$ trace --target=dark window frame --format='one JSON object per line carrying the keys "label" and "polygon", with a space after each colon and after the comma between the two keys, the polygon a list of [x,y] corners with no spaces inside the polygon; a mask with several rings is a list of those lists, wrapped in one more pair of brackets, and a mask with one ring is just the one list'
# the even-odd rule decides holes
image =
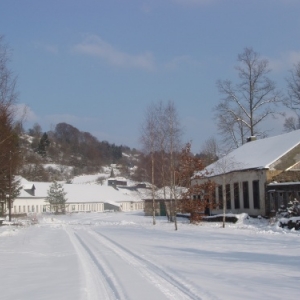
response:
{"label": "dark window frame", "polygon": [[236,209],[240,209],[240,199],[239,188],[239,184],[240,183],[236,182],[234,184],[234,190],[233,188],[234,196],[234,208]]}
{"label": "dark window frame", "polygon": [[244,209],[248,209],[250,208],[249,201],[249,183],[248,181],[244,181],[243,184],[243,205]]}
{"label": "dark window frame", "polygon": [[260,193],[259,184],[259,180],[253,180],[252,183],[252,189],[253,199],[253,203],[254,209],[260,209]]}

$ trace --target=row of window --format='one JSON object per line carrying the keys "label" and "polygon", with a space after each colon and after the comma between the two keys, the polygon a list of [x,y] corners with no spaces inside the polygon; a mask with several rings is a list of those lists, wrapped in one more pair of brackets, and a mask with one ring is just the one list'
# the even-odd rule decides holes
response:
{"label": "row of window", "polygon": [[[249,181],[245,181],[241,183],[242,185],[242,189],[240,190],[238,182],[233,183],[233,203],[234,207],[231,207],[231,193],[230,184],[227,184],[225,188],[226,198],[226,208],[229,209],[240,209],[241,203],[240,199],[242,199],[242,204],[244,209],[249,209],[250,207],[249,198],[250,200],[249,185]],[[259,182],[258,180],[254,180],[253,182],[252,180],[252,191],[253,205],[254,209],[260,209],[260,199]],[[222,186],[221,184],[218,188],[218,192],[219,208],[223,208],[223,191]]]}
{"label": "row of window", "polygon": [[20,206],[14,206],[13,208],[14,214],[21,213],[32,213],[36,212],[37,213],[42,212],[46,212],[46,205],[40,205],[40,208],[39,205],[22,205],[24,206],[18,205]]}
{"label": "row of window", "polygon": [[103,205],[101,204],[76,204],[78,205],[72,204],[71,207],[71,211],[76,211],[76,205],[77,207],[77,211],[102,211],[103,209]]}
{"label": "row of window", "polygon": [[[33,213],[46,212],[47,210],[47,206],[45,205],[22,205],[17,206],[13,206],[13,210],[14,214],[23,213]],[[103,211],[103,204],[71,204],[67,210],[70,211]],[[133,209],[137,210],[139,209],[143,209],[143,203],[124,203],[124,209],[128,210]]]}
{"label": "row of window", "polygon": [[[13,210],[14,214],[23,213],[33,213],[46,212],[47,210],[47,206],[45,205],[22,205],[24,206],[18,205],[20,206],[13,206]],[[103,209],[101,206],[101,204],[90,204],[86,205],[82,204],[77,206],[77,211],[102,211]],[[76,210],[76,206],[75,205],[71,205],[71,210],[74,211]]]}

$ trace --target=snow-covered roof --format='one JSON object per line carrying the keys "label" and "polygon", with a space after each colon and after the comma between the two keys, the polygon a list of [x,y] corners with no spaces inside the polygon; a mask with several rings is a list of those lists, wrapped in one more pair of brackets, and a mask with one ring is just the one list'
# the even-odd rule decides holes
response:
{"label": "snow-covered roof", "polygon": [[289,133],[249,142],[231,152],[206,168],[210,175],[208,176],[214,176],[219,174],[226,173],[233,171],[249,169],[271,169],[273,163],[300,143],[300,130],[296,130]]}
{"label": "snow-covered roof", "polygon": [[108,178],[109,181],[113,180],[122,181],[127,181],[127,179],[123,177],[115,177],[111,178]]}
{"label": "snow-covered roof", "polygon": [[[130,202],[138,202],[142,200],[138,193],[133,193],[127,190],[117,190],[111,187],[106,185],[88,184],[64,184],[63,187],[66,193],[67,202],[70,203],[95,202],[111,203]],[[22,179],[21,184],[23,187],[20,192],[19,198],[26,198],[30,197],[39,198],[47,198],[49,188],[52,183],[50,182],[36,182],[32,183],[27,181],[26,179]],[[35,188],[34,196],[27,192],[24,188],[29,186],[34,184]]]}

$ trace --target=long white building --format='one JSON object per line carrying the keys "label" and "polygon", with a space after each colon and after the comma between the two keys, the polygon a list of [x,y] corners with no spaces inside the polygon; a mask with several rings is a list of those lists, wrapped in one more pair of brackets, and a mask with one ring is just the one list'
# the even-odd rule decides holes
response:
{"label": "long white building", "polygon": [[[143,210],[144,206],[144,203],[137,191],[131,191],[122,189],[118,190],[113,187],[105,185],[89,184],[64,184],[63,187],[66,194],[67,201],[66,204],[66,211],[71,213],[82,212],[102,212],[108,209],[116,211],[128,211]],[[49,212],[50,208],[49,203],[45,201],[48,194],[48,191],[52,183],[46,182],[30,182],[25,179],[21,178],[21,184],[22,188],[19,196],[13,201],[12,208],[12,215],[23,214],[38,213]]]}

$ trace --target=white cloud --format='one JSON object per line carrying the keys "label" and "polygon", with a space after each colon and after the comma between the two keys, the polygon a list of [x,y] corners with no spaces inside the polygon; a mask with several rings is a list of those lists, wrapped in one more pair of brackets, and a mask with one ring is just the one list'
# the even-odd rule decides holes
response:
{"label": "white cloud", "polygon": [[78,53],[81,53],[101,58],[111,65],[118,67],[122,67],[144,69],[150,71],[155,69],[155,63],[153,55],[149,52],[141,53],[143,54],[134,55],[123,52],[117,49],[99,37],[95,35],[88,35],[83,42],[78,44],[74,46],[73,50]]}
{"label": "white cloud", "polygon": [[37,122],[39,118],[36,115],[31,109],[30,107],[23,103],[21,103],[15,105],[15,115],[17,120],[21,120],[27,122]]}

